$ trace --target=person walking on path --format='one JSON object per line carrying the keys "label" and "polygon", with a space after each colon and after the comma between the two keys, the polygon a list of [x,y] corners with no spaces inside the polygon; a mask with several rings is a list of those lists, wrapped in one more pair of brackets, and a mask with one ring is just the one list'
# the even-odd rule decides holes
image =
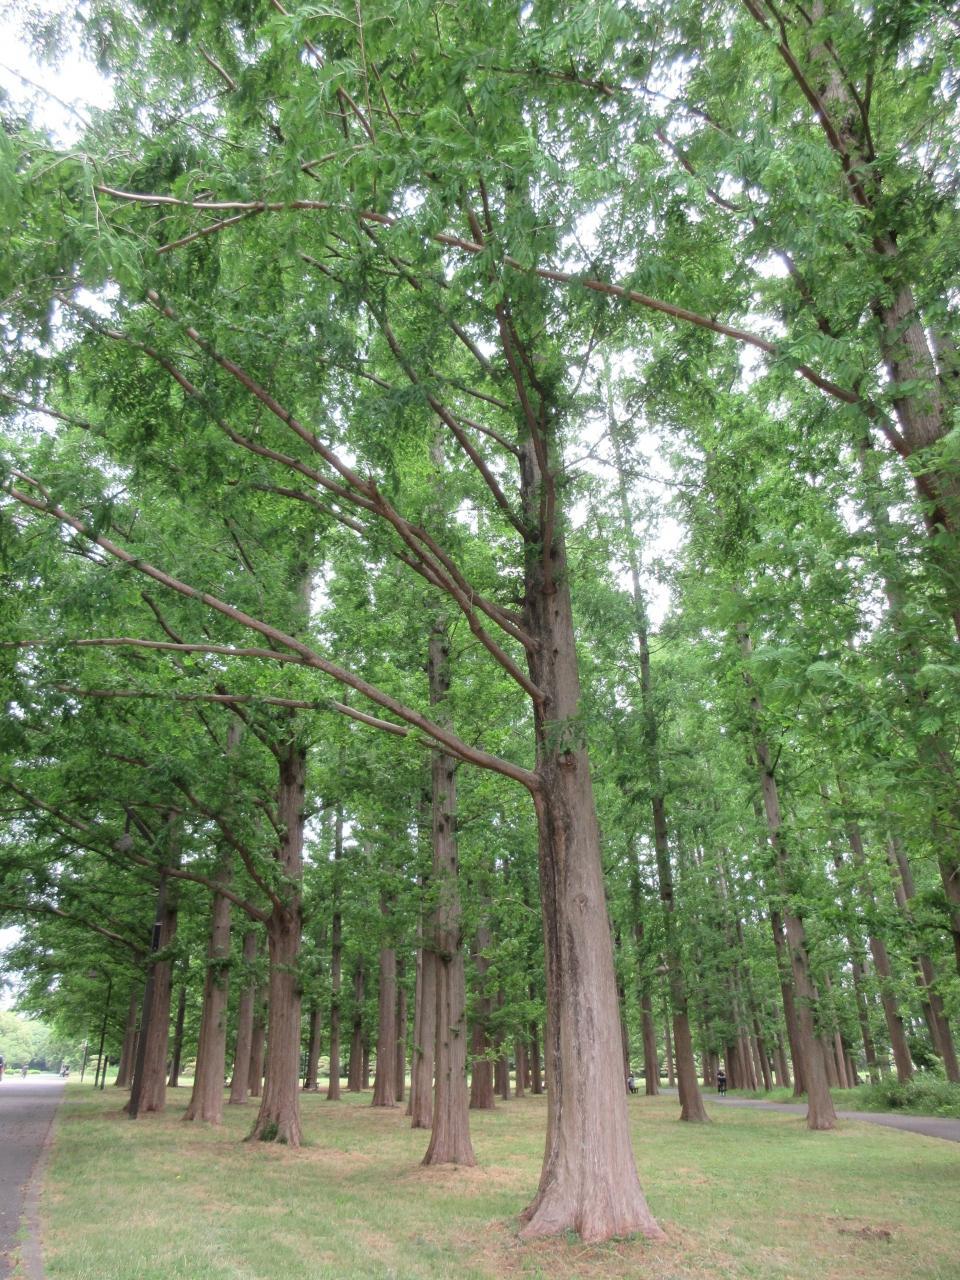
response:
{"label": "person walking on path", "polygon": [[724,1068],[721,1066],[718,1068],[716,1080],[718,1096],[726,1096],[726,1091],[727,1080]]}

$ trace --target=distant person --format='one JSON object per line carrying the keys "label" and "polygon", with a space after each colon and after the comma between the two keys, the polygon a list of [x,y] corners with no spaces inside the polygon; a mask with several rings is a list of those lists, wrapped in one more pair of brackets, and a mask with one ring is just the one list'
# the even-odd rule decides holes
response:
{"label": "distant person", "polygon": [[4,1056],[0,1053],[0,1080],[2,1080],[6,1065]]}
{"label": "distant person", "polygon": [[21,1068],[21,1079],[26,1079],[28,1072],[28,1067],[25,1063]]}
{"label": "distant person", "polygon": [[717,1092],[719,1096],[725,1096],[726,1094],[727,1079],[725,1071],[723,1067],[719,1067],[717,1074]]}
{"label": "distant person", "polygon": [[631,1094],[635,1094],[638,1092],[636,1078],[632,1071],[628,1074],[627,1083],[628,1089]]}

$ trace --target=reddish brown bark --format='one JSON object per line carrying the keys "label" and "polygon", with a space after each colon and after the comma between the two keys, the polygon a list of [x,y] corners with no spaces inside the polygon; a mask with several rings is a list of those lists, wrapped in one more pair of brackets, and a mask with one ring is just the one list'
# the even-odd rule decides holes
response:
{"label": "reddish brown bark", "polygon": [[486,988],[486,975],[490,967],[488,952],[492,942],[489,928],[482,922],[477,929],[473,950],[474,966],[477,984],[477,995],[474,1002],[474,1020],[471,1029],[470,1054],[471,1069],[470,1108],[475,1110],[494,1109],[494,1078],[493,1063],[489,1056],[490,1047],[487,1030],[492,1008],[492,1000]]}
{"label": "reddish brown bark", "polygon": [[[548,521],[545,540],[527,551],[524,623],[536,646],[527,653],[531,678],[545,698],[533,707],[539,784],[535,799],[538,825],[540,886],[545,951],[547,1023],[545,1040],[548,1108],[546,1148],[537,1196],[524,1212],[522,1234],[528,1238],[574,1230],[587,1242],[640,1232],[655,1238],[662,1234],[643,1197],[631,1147],[622,1077],[618,1003],[595,804],[587,754],[580,735],[580,690],[565,548],[561,530]],[[536,528],[542,507],[555,499],[552,475],[542,473],[535,440],[521,444],[521,470],[525,517]]]}
{"label": "reddish brown bark", "polygon": [[[435,1087],[431,1137],[423,1164],[452,1163],[470,1166],[476,1164],[469,1131],[469,1102],[466,1081],[466,997],[459,882],[459,862],[456,829],[457,801],[455,762],[448,754],[437,748],[431,757],[432,831],[433,857],[432,877],[437,896],[428,931],[436,961],[436,1002]],[[448,635],[443,621],[438,619],[431,630],[428,663],[431,703],[442,709],[450,687]]]}
{"label": "reddish brown bark", "polygon": [[306,751],[293,740],[279,755],[279,777],[277,809],[282,836],[276,857],[285,881],[282,898],[276,898],[266,924],[269,955],[269,1031],[261,1107],[249,1138],[300,1146],[301,1137],[299,1093],[301,1026],[301,995],[297,970],[301,944],[302,918],[301,893]]}
{"label": "reddish brown bark", "polygon": [[[141,1034],[138,1041],[134,1078],[127,1109],[132,1116],[164,1110],[172,980],[172,961],[168,958],[152,959],[145,993]],[[154,926],[155,954],[165,958],[175,939],[177,926],[177,899],[165,875],[161,872],[156,922]]]}
{"label": "reddish brown bark", "polygon": [[432,1127],[434,1082],[434,1053],[436,1034],[436,960],[432,949],[420,949],[417,954],[417,986],[415,1000],[415,1016],[413,1058],[411,1075],[410,1106],[412,1128],[428,1128]]}
{"label": "reddish brown bark", "polygon": [[[226,1048],[228,984],[228,967],[230,951],[231,901],[220,892],[213,896],[199,1039],[193,1089],[183,1120],[220,1124],[223,1118]],[[217,872],[216,880],[225,884],[229,882],[229,864],[225,863]]]}
{"label": "reddish brown bark", "polygon": [[131,988],[123,1039],[115,1086],[122,1088],[129,1088],[132,1080],[136,1051],[138,1028],[139,994],[138,987],[135,983]]}
{"label": "reddish brown bark", "polygon": [[249,1089],[256,985],[252,969],[257,953],[257,933],[249,928],[244,934],[242,949],[242,983],[237,1012],[237,1026],[229,1105],[246,1105]]}
{"label": "reddish brown bark", "polygon": [[[884,941],[871,929],[868,933],[868,943],[878,981],[881,1001],[898,1078],[902,1084],[913,1076],[913,1065],[896,994],[892,968]],[[846,829],[855,868],[857,892],[863,901],[868,918],[876,918],[876,899],[866,871],[866,856],[859,824],[847,819]]]}
{"label": "reddish brown bark", "polygon": [[[396,1088],[396,1061],[397,1053],[396,1030],[396,954],[393,947],[380,947],[379,960],[378,1027],[376,1053],[376,1065],[372,1105],[379,1107],[393,1107],[397,1105]],[[381,900],[381,914],[386,918],[390,912],[383,894]]]}
{"label": "reddish brown bark", "polygon": [[921,949],[917,942],[914,918],[909,903],[915,892],[912,870],[905,852],[900,842],[892,838],[887,843],[887,855],[892,874],[892,885],[896,901],[913,937],[914,959],[917,985],[920,991],[922,1006],[936,1052],[943,1059],[947,1080],[960,1084],[960,1069],[950,1027],[946,1015],[942,999],[935,986],[936,979],[932,961]]}
{"label": "reddish brown bark", "polygon": [[[818,1050],[814,1012],[817,1006],[817,995],[811,971],[802,918],[792,910],[790,892],[791,866],[783,829],[773,756],[759,726],[760,700],[756,693],[751,691],[752,741],[754,756],[757,764],[770,844],[773,848],[779,893],[782,897],[782,917],[796,1001],[795,1012],[798,1031],[797,1048],[801,1054],[804,1080],[808,1101],[807,1126],[815,1130],[835,1128],[836,1112],[829,1091],[823,1056]],[[750,637],[742,626],[738,631],[741,652],[748,659],[751,652]],[[752,680],[744,669],[744,681],[752,691]]]}

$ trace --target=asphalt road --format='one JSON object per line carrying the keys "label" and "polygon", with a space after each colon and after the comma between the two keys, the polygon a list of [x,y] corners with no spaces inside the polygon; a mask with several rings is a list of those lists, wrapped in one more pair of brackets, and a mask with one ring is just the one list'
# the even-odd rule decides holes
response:
{"label": "asphalt road", "polygon": [[[913,1132],[950,1141],[960,1142],[960,1119],[944,1117],[931,1117],[899,1113],[862,1112],[843,1110],[837,1110],[837,1118],[866,1122]],[[801,1115],[806,1115],[806,1104],[777,1103],[760,1100],[723,1097],[707,1094],[706,1098],[711,1104],[769,1109]]]}
{"label": "asphalt road", "polygon": [[34,1168],[40,1155],[52,1121],[63,1094],[63,1082],[55,1075],[31,1075],[22,1081],[18,1073],[5,1072],[0,1085],[0,1278],[7,1277],[12,1273],[13,1265],[11,1256],[19,1244],[18,1233],[24,1208],[25,1197]]}

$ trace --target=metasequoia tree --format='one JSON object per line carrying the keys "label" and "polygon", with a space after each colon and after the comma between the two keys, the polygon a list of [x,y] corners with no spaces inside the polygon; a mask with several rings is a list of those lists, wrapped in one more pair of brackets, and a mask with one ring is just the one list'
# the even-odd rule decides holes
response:
{"label": "metasequoia tree", "polygon": [[[564,440],[577,434],[567,370],[583,366],[590,346],[585,317],[556,306],[544,280],[498,266],[503,238],[536,252],[542,220],[533,188],[514,162],[525,150],[521,101],[514,102],[510,162],[483,163],[502,149],[500,112],[476,111],[466,84],[392,83],[375,115],[346,89],[331,91],[335,117],[327,142],[358,162],[334,200],[312,198],[318,181],[340,184],[345,168],[315,165],[325,125],[318,115],[308,137],[294,124],[313,88],[326,36],[289,22],[264,35],[293,78],[289,120],[272,131],[268,101],[260,119],[233,117],[233,94],[223,95],[224,119],[259,172],[252,180],[266,192],[277,183],[272,161],[290,150],[282,164],[311,195],[297,215],[287,269],[300,275],[299,302],[288,292],[283,324],[298,338],[273,347],[235,338],[259,292],[257,258],[276,252],[267,205],[241,211],[252,233],[238,259],[228,212],[185,195],[140,190],[135,172],[114,170],[98,198],[112,201],[111,251],[125,258],[128,229],[149,246],[141,271],[112,273],[122,288],[108,323],[78,307],[63,277],[54,286],[71,307],[88,351],[120,343],[177,404],[206,437],[257,463],[257,482],[305,508],[302,518],[372,536],[446,597],[503,674],[529,700],[536,746],[533,767],[476,746],[407,701],[330,659],[318,645],[155,562],[156,552],[103,532],[90,517],[62,505],[45,486],[39,458],[15,477],[7,492],[20,507],[57,520],[88,546],[259,637],[260,645],[210,644],[196,636],[183,642],[190,652],[215,652],[225,664],[246,657],[302,668],[339,682],[376,711],[337,701],[337,710],[396,736],[415,732],[459,760],[497,772],[528,789],[538,822],[546,968],[548,1131],[540,1188],[524,1219],[528,1236],[577,1230],[589,1241],[636,1231],[659,1235],[640,1190],[629,1142],[620,1068],[618,1007],[589,764],[580,725],[580,693],[566,552]],[[271,1057],[300,1039],[294,972],[300,925],[298,883],[304,776],[303,750],[293,735],[278,759],[279,868],[285,890],[264,884],[272,905],[265,917],[271,956]],[[459,534],[426,526],[400,504],[416,495],[397,480],[384,439],[350,411],[356,406],[368,422],[389,412],[409,452],[427,432],[444,431],[446,466],[466,470],[489,523],[488,556],[468,578]],[[389,95],[409,94],[403,111],[423,115],[438,91],[452,102],[474,141],[455,165],[415,157]],[[387,200],[397,213],[352,212],[363,189],[379,205],[384,196],[382,167],[367,149],[381,129],[414,166]],[[331,381],[322,400],[302,393],[316,376],[270,369],[310,343],[312,365],[323,347],[313,316],[329,315]],[[211,251],[240,294],[216,290],[216,306],[209,306],[214,279],[180,274],[176,254]],[[295,1107],[273,1096],[282,1082],[269,1068],[257,1134],[278,1122],[296,1142]],[[419,189],[428,196],[423,210],[436,231],[391,234],[404,202]],[[199,60],[193,73],[222,87],[233,79],[237,50],[220,49],[222,75]],[[384,36],[381,58],[400,34],[416,64],[421,31]],[[333,388],[349,421],[349,451],[340,449]],[[516,19],[503,25],[509,42],[520,36]],[[559,226],[547,232],[542,248],[558,243]],[[447,38],[441,24],[434,35],[441,53]],[[550,110],[544,105],[540,127],[549,134]],[[213,159],[195,154],[201,171]],[[296,1017],[296,1039],[284,1029]]]}

